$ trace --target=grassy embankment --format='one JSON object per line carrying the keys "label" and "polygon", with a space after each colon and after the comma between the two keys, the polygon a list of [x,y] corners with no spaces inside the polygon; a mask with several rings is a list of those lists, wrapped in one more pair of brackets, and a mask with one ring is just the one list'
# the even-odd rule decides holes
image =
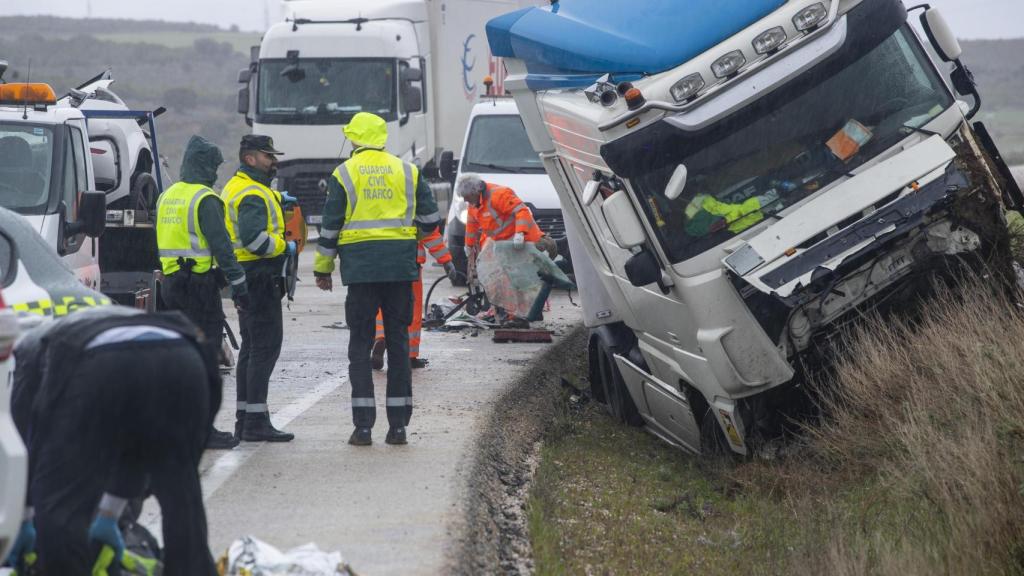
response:
{"label": "grassy embankment", "polygon": [[528,506],[531,535],[538,574],[955,574],[1024,574],[1024,345],[1024,315],[1006,300],[976,288],[961,294],[946,294],[928,311],[919,328],[880,325],[857,335],[849,359],[839,367],[837,392],[829,403],[829,425],[813,430],[788,457],[733,466],[709,464],[671,449],[641,431],[620,427],[594,407],[560,418],[546,445]]}

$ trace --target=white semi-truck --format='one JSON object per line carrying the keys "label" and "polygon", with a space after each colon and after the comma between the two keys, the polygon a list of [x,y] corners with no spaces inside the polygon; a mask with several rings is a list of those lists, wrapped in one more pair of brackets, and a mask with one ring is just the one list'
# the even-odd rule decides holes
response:
{"label": "white semi-truck", "polygon": [[676,1],[563,0],[499,17],[487,24],[491,49],[507,66],[506,88],[515,96],[532,143],[560,195],[590,337],[591,377],[595,394],[624,422],[645,426],[662,438],[685,449],[749,452],[758,439],[775,433],[799,386],[832,359],[843,331],[866,314],[905,310],[924,301],[934,278],[987,267],[988,278],[1000,279],[1011,267],[1004,211],[1022,209],[1021,193],[983,125],[970,122],[981,102],[953,35],[939,12],[922,5],[909,11],[900,0],[692,0],[683,7]]}
{"label": "white semi-truck", "polygon": [[297,197],[309,224],[319,224],[328,178],[336,166],[353,151],[340,130],[358,111],[372,112],[387,119],[389,132],[388,151],[420,166],[431,179],[442,210],[447,210],[467,120],[478,96],[486,94],[485,77],[492,76],[495,91],[502,93],[502,68],[489,52],[484,27],[489,18],[534,3],[521,0],[295,0],[285,2],[285,20],[270,27],[252,53],[252,63],[240,73],[239,112],[244,114],[254,133],[272,136],[276,147],[285,153],[279,164],[277,187]]}

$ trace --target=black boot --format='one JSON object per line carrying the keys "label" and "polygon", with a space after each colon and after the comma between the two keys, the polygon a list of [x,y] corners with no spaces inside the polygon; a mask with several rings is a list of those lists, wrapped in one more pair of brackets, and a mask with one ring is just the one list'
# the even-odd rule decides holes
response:
{"label": "black boot", "polygon": [[288,442],[294,439],[294,434],[281,431],[275,428],[270,421],[269,413],[247,413],[242,432],[242,440],[247,441]]}
{"label": "black boot", "polygon": [[210,435],[207,441],[206,448],[216,450],[225,450],[234,448],[239,444],[239,440],[231,433],[217,430],[216,428],[212,428]]}
{"label": "black boot", "polygon": [[386,343],[384,339],[376,339],[374,342],[371,353],[371,362],[373,370],[382,370],[384,366],[384,357],[386,350]]}
{"label": "black boot", "polygon": [[410,365],[412,369],[423,369],[428,365],[429,361],[427,359],[416,357],[418,358],[410,358]]}
{"label": "black boot", "polygon": [[349,439],[349,444],[359,446],[368,446],[372,444],[371,429],[366,427],[356,427]]}
{"label": "black boot", "polygon": [[246,412],[243,410],[236,410],[236,421],[234,427],[234,432],[235,438],[241,442],[244,425]]}
{"label": "black boot", "polygon": [[405,427],[393,427],[388,430],[385,442],[391,445],[403,445],[407,444],[406,431]]}

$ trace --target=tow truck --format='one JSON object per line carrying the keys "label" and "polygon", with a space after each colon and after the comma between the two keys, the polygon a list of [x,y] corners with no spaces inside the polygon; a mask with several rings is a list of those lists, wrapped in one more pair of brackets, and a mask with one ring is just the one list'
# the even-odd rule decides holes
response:
{"label": "tow truck", "polygon": [[590,338],[591,380],[596,394],[622,422],[642,426],[673,445],[696,452],[751,453],[759,439],[774,438],[800,387],[833,360],[844,332],[865,315],[899,313],[925,302],[936,277],[989,273],[991,278],[1013,278],[1004,211],[1024,209],[1024,198],[983,123],[971,121],[982,103],[955,36],[939,11],[926,5],[909,9],[899,0],[692,0],[683,7],[675,0],[651,0],[638,7],[615,0],[554,0],[549,6],[510,13],[488,23],[489,46],[508,68],[505,86],[514,95],[535,151],[540,155],[561,201]]}
{"label": "tow truck", "polygon": [[[112,81],[107,71],[58,99],[50,85],[39,83],[0,83],[0,205],[23,215],[74,271],[80,282],[91,289],[100,290],[119,303],[153,310],[156,306],[158,257],[153,220],[156,200],[163,187],[156,145],[154,119],[161,111],[132,111],[108,88]],[[0,82],[7,65],[0,60]]]}

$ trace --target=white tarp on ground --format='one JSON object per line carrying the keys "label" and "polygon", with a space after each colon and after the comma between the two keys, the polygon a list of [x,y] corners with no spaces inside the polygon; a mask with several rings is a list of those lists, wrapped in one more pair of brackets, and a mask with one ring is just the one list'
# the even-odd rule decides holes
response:
{"label": "white tarp on ground", "polygon": [[344,562],[341,554],[337,552],[328,553],[322,551],[314,544],[308,544],[283,552],[253,537],[249,536],[232,542],[226,555],[218,563],[219,573],[223,576],[352,576],[353,574]]}
{"label": "white tarp on ground", "polygon": [[502,308],[519,318],[527,316],[543,285],[538,272],[569,284],[569,280],[546,253],[540,251],[531,243],[526,243],[522,249],[516,249],[511,241],[486,241],[477,258],[477,271],[478,279],[491,304]]}

